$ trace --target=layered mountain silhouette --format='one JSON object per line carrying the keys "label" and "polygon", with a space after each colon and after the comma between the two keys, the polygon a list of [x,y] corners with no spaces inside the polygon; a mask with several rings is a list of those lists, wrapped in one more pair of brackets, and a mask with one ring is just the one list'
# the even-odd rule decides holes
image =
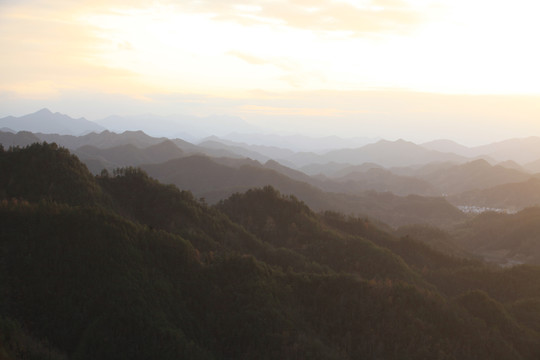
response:
{"label": "layered mountain silhouette", "polygon": [[467,191],[447,198],[454,205],[465,206],[483,207],[495,209],[506,209],[512,211],[516,211],[525,208],[535,206],[540,206],[540,179],[535,177],[522,182],[517,182],[507,183],[489,188],[485,189]]}
{"label": "layered mountain silhouette", "polygon": [[366,216],[382,221],[394,226],[398,226],[410,223],[423,223],[447,226],[464,220],[465,215],[442,198],[414,196],[402,197],[389,193],[366,192],[362,191],[354,195],[344,193],[326,192],[312,184],[299,180],[295,180],[276,170],[276,166],[270,163],[270,169],[256,162],[248,163],[236,161],[236,165],[227,164],[223,159],[215,159],[202,156],[191,156],[183,158],[172,160],[162,164],[142,165],[141,168],[160,181],[166,183],[171,183],[182,189],[187,189],[191,191],[198,197],[203,197],[208,203],[214,203],[227,197],[237,192],[242,192],[251,188],[271,185],[283,193],[292,194],[303,201],[316,211],[332,210]]}
{"label": "layered mountain silhouette", "polygon": [[47,109],[42,109],[37,112],[19,117],[8,116],[0,119],[0,127],[6,127],[15,131],[27,131],[37,133],[52,133],[76,135],[82,135],[91,132],[100,132],[106,129],[106,128],[83,118],[75,119],[63,114],[57,112],[53,113]]}
{"label": "layered mountain silhouette", "polygon": [[480,146],[468,147],[458,144],[449,140],[438,140],[422,144],[423,147],[443,152],[449,152],[470,158],[479,157],[491,158],[498,162],[510,160],[516,161],[517,163],[524,164],[540,159],[540,137],[526,137],[528,138],[510,139]]}
{"label": "layered mountain silhouette", "polygon": [[331,161],[349,163],[355,165],[359,165],[366,162],[371,162],[376,163],[385,167],[406,166],[424,164],[432,162],[442,162],[446,161],[463,162],[466,158],[450,153],[444,153],[432,150],[428,150],[420,146],[408,141],[402,140],[392,141],[382,140],[374,144],[370,144],[357,149],[350,149],[336,150],[325,154],[325,158]]}
{"label": "layered mountain silhouette", "polygon": [[[346,167],[354,165],[360,165],[367,162],[372,162],[384,167],[406,166],[419,165],[434,162],[443,162],[450,161],[458,163],[466,161],[468,158],[451,153],[446,153],[427,149],[419,145],[402,140],[392,141],[383,140],[357,148],[333,150],[322,153],[308,152],[293,152],[289,150],[248,145],[240,143],[234,143],[216,138],[200,143],[200,145],[208,144],[213,147],[218,147],[232,151],[239,150],[246,156],[250,157],[263,155],[260,159],[265,162],[269,157],[282,163],[300,168],[306,168],[311,166],[310,173],[327,173],[323,169],[326,164],[342,164],[341,167]],[[317,164],[321,165],[321,170],[315,170]]]}
{"label": "layered mountain silhouette", "polygon": [[[345,138],[334,136],[330,136],[315,138],[299,134],[289,135],[247,132],[242,133],[236,132],[232,132],[219,138],[219,142],[235,146],[249,147],[253,150],[260,152],[274,159],[282,157],[272,151],[276,150],[289,150],[293,152],[307,152],[324,153],[334,149],[347,148],[357,148],[377,141],[380,139],[360,137]],[[272,152],[268,155],[266,151]]]}
{"label": "layered mountain silhouette", "polygon": [[86,160],[90,170],[94,173],[98,173],[103,169],[112,169],[127,166],[137,166],[142,164],[155,163],[160,163],[183,156],[184,152],[170,140],[165,140],[163,142],[143,148],[139,148],[132,144],[121,145],[110,148],[103,149],[90,145],[86,145],[79,148],[73,152],[82,160]]}
{"label": "layered mountain silhouette", "polygon": [[37,136],[30,132],[26,131],[21,131],[16,133],[5,131],[0,131],[0,144],[7,148],[11,146],[25,146],[29,145],[33,143],[37,143],[41,141]]}
{"label": "layered mountain silhouette", "polygon": [[151,135],[159,137],[166,136],[172,138],[178,137],[193,140],[204,138],[213,135],[225,135],[235,131],[248,132],[259,131],[258,127],[248,123],[239,117],[220,115],[213,115],[204,117],[185,115],[179,115],[163,116],[151,114],[144,115],[124,116],[114,115],[95,121],[100,125],[112,131],[119,132],[141,130]]}
{"label": "layered mountain silhouette", "polygon": [[[415,359],[437,358],[460,359],[537,359],[540,349],[540,291],[537,285],[540,268],[528,265],[505,269],[435,251],[412,237],[399,238],[367,219],[330,211],[316,212],[296,197],[282,194],[270,185],[237,193],[212,206],[195,199],[192,193],[159,182],[138,168],[127,167],[108,174],[93,176],[78,158],[55,144],[35,144],[28,147],[0,150],[0,265],[0,352],[3,358],[168,359],[285,359],[314,358],[327,360],[348,358]],[[474,245],[478,249],[535,254],[539,209],[530,209],[515,215],[485,214],[460,225],[463,243],[471,233],[482,235]],[[240,159],[227,159],[230,168],[243,169]],[[487,245],[489,237],[498,240]]]}
{"label": "layered mountain silhouette", "polygon": [[[228,138],[213,136],[195,144],[179,138],[153,137],[140,130],[117,133],[105,130],[100,132],[92,132],[79,136],[45,132],[11,131],[0,132],[0,142],[4,148],[27,145],[44,141],[68,148],[81,158],[94,174],[100,174],[103,169],[112,171],[116,168],[130,166],[171,167],[168,171],[177,175],[162,176],[166,172],[161,170],[152,173],[161,180],[180,185],[213,203],[222,199],[237,191],[244,191],[252,187],[271,185],[286,193],[295,194],[319,211],[326,208],[378,218],[394,225],[403,225],[405,220],[394,218],[394,214],[386,215],[381,207],[366,208],[357,204],[377,194],[381,199],[393,199],[397,204],[410,195],[419,195],[425,198],[445,196],[455,205],[483,208],[495,207],[512,211],[517,211],[527,206],[536,204],[535,186],[529,180],[538,177],[528,171],[535,168],[535,161],[523,163],[535,157],[536,138],[515,139],[483,146],[469,148],[447,140],[440,140],[419,145],[403,140],[391,141],[383,140],[368,144],[360,144],[369,139],[350,139],[342,145],[359,146],[321,152],[322,145],[335,146],[339,139],[331,137],[319,139],[319,145],[306,137],[258,135],[253,134],[253,142],[237,133]],[[53,125],[62,122],[79,124],[83,121],[45,110],[16,119],[54,118]],[[310,149],[318,148],[318,152],[301,152],[297,150],[260,144],[272,140],[281,146],[297,140],[306,143],[295,148]],[[420,219],[417,213],[407,221],[432,223],[432,219]],[[197,179],[196,172],[204,169],[211,179]],[[519,149],[525,149],[527,154],[517,155]],[[149,120],[150,115],[138,119]],[[217,163],[220,167],[209,169]]]}
{"label": "layered mountain silhouette", "polygon": [[[446,161],[463,162],[467,160],[465,157],[450,153],[445,153],[427,149],[413,143],[402,140],[393,141],[381,140],[376,143],[367,145],[357,148],[333,150],[322,154],[318,154],[311,152],[300,152],[283,158],[275,159],[299,167],[303,167],[312,166],[318,164],[324,165],[330,163],[346,164],[346,166],[359,165],[368,162],[375,163],[384,167],[405,166],[419,165],[434,162],[442,162]],[[318,171],[311,169],[310,173],[315,173]],[[326,171],[322,170],[318,172],[324,173]]]}
{"label": "layered mountain silhouette", "polygon": [[487,188],[507,183],[525,181],[532,177],[530,174],[515,169],[511,169],[498,165],[492,166],[485,160],[481,159],[465,163],[465,164],[441,166],[437,168],[430,166],[422,168],[416,171],[416,177],[435,185],[446,194],[455,194],[471,190]]}
{"label": "layered mountain silhouette", "polygon": [[406,195],[413,194],[431,196],[436,196],[441,195],[441,191],[436,185],[425,180],[413,177],[397,175],[388,170],[379,168],[371,168],[362,172],[357,171],[348,173],[341,177],[334,179],[342,185],[341,189],[349,189],[349,192],[358,192],[370,190],[381,192],[391,192],[397,195]]}

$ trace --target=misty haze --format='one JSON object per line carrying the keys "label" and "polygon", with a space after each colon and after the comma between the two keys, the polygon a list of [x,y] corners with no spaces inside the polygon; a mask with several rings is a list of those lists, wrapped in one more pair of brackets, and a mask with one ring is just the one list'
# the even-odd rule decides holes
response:
{"label": "misty haze", "polygon": [[0,4],[0,45],[5,51],[0,64],[0,359],[525,359],[540,359],[540,53],[533,45],[540,30],[537,4],[524,0],[510,4],[405,0],[239,1],[138,1],[135,6],[117,0],[74,3],[30,0]]}

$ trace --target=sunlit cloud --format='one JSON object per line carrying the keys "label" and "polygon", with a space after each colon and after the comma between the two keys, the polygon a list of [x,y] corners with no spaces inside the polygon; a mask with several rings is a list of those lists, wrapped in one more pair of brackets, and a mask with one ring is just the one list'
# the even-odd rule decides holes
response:
{"label": "sunlit cloud", "polygon": [[[453,93],[539,93],[540,74],[535,69],[540,57],[532,41],[539,27],[533,20],[531,11],[508,9],[492,3],[486,15],[484,5],[457,0],[450,6],[438,0],[375,0],[353,1],[342,0],[190,1],[139,1],[134,5],[126,1],[83,1],[76,4],[63,0],[30,0],[5,6],[0,13],[0,46],[10,50],[0,65],[4,78],[2,90],[54,93],[54,88],[71,88],[78,86],[137,95],[158,91],[191,91],[216,95],[226,93],[232,96],[257,88],[273,91],[328,89],[333,90],[358,90],[376,88],[392,88]],[[499,19],[506,19],[512,26],[499,27]]]}
{"label": "sunlit cloud", "polygon": [[267,1],[247,0],[241,1],[195,1],[184,7],[194,11],[211,13],[216,20],[233,21],[243,24],[267,24],[280,25],[308,31],[327,31],[348,33],[357,35],[373,33],[400,33],[409,31],[423,21],[423,16],[416,8],[403,1],[371,0],[354,2],[331,0],[306,1],[300,0],[285,1],[273,0]]}
{"label": "sunlit cloud", "polygon": [[234,56],[250,64],[255,65],[263,65],[270,64],[272,63],[268,60],[252,55],[243,52],[237,51],[230,51],[226,54]]}
{"label": "sunlit cloud", "polygon": [[315,80],[318,83],[324,83],[326,80],[324,75],[320,72],[314,71],[308,72],[299,64],[287,58],[263,58],[239,51],[230,51],[226,54],[239,58],[249,64],[257,66],[261,66],[265,65],[274,67],[283,70],[283,75],[276,77],[294,88],[299,88],[307,86]]}
{"label": "sunlit cloud", "polygon": [[[294,123],[293,119],[316,117],[329,128],[335,124],[358,129],[397,126],[399,119],[419,127],[438,129],[442,127],[467,126],[496,124],[501,129],[534,127],[540,113],[538,102],[530,100],[519,102],[511,96],[540,95],[540,51],[536,45],[540,27],[537,17],[540,5],[528,0],[517,0],[512,3],[458,0],[451,1],[435,0],[190,0],[180,1],[166,0],[113,1],[22,0],[0,2],[0,48],[4,49],[0,61],[0,109],[14,109],[13,104],[62,104],[67,109],[76,110],[75,104],[94,114],[95,105],[85,107],[83,96],[89,101],[102,104],[101,113],[121,113],[129,111],[206,114],[235,114],[249,121],[286,126]],[[491,102],[482,97],[440,96],[429,97],[427,93],[445,94],[504,95]]]}
{"label": "sunlit cloud", "polygon": [[3,80],[0,84],[0,90],[10,91],[31,97],[53,96],[63,89],[76,89],[87,88],[106,92],[123,90],[126,84],[135,85],[137,74],[126,69],[109,67],[96,59],[96,50],[100,45],[100,40],[96,38],[90,29],[76,20],[72,15],[61,12],[55,12],[53,7],[38,3],[36,8],[20,7],[11,7],[0,13],[0,47],[9,50],[5,51],[0,62],[0,71]]}

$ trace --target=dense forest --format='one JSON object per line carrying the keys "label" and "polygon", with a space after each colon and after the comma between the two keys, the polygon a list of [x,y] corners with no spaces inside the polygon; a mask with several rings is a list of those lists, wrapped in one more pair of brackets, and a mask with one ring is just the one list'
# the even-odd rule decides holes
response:
{"label": "dense forest", "polygon": [[[426,244],[426,237],[445,237],[439,230],[412,227],[394,232],[370,219],[330,211],[314,212],[304,203],[269,186],[236,193],[212,206],[173,185],[164,185],[137,168],[126,167],[93,175],[77,157],[56,144],[36,143],[23,148],[0,149],[0,359],[414,359],[539,359],[540,351],[540,267],[529,265],[501,268],[452,251],[440,251]],[[478,248],[484,246],[488,220],[498,215],[487,214],[463,225],[460,240]],[[533,241],[507,221],[492,230],[494,236],[504,230],[523,238],[529,249]],[[515,216],[534,230],[533,224],[525,221],[538,209]],[[468,240],[475,234],[476,244]]]}

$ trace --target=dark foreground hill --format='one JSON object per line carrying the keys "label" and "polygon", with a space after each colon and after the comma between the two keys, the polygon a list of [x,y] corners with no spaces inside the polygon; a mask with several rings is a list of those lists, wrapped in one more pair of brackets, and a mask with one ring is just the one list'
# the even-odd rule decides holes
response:
{"label": "dark foreground hill", "polygon": [[[540,270],[535,267],[520,267],[509,270],[496,270],[482,264],[443,255],[412,239],[397,239],[366,220],[329,212],[318,215],[294,197],[284,196],[271,187],[236,194],[212,208],[196,200],[191,193],[158,183],[138,169],[127,168],[97,177],[91,176],[85,166],[63,149],[47,144],[0,152],[0,174],[5,174],[0,195],[0,358],[5,359],[354,359],[366,358],[387,359],[538,359],[540,352],[540,289],[536,284]],[[69,196],[54,190],[60,179]],[[37,159],[42,166],[30,166]]]}

